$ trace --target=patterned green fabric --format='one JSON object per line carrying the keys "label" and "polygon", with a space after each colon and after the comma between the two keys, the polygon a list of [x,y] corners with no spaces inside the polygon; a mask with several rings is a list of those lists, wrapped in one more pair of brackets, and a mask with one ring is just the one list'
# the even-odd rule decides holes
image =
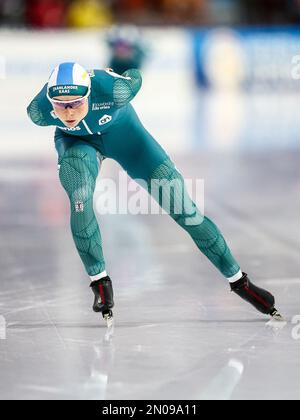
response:
{"label": "patterned green fabric", "polygon": [[[98,223],[93,210],[93,197],[96,179],[98,174],[97,150],[94,146],[78,139],[70,146],[61,152],[59,161],[60,165],[60,180],[70,199],[71,213],[71,226],[74,242],[88,274],[95,275],[105,270],[105,265],[102,248],[102,241]],[[148,191],[159,204],[173,219],[179,225],[189,234],[198,248],[215,266],[225,277],[231,277],[241,269],[232,255],[222,234],[216,225],[208,218],[202,215],[189,196],[185,186],[183,177],[177,170],[170,159],[166,159],[154,171],[147,181]]]}
{"label": "patterned green fabric", "polygon": [[[140,89],[142,84],[142,79],[139,71],[134,69],[130,69],[123,73],[121,78],[116,78],[113,88],[113,95],[115,106],[119,108],[125,105],[131,101],[136,95]],[[125,78],[122,77],[127,77]]]}
{"label": "patterned green fabric", "polygon": [[68,149],[63,156],[60,162],[60,180],[70,199],[71,221],[71,230],[76,247],[84,265],[89,275],[95,275],[105,270],[105,264],[102,249],[102,241],[98,223],[93,210],[93,197],[98,170],[98,165],[96,152],[91,146],[79,144]]}
{"label": "patterned green fabric", "polygon": [[[98,223],[93,210],[93,197],[98,170],[96,150],[93,146],[81,141],[77,141],[65,151],[59,161],[60,165],[60,180],[70,199],[71,217],[71,229],[76,247],[88,274],[95,275],[105,270],[105,265],[102,248],[102,241]],[[148,181],[148,191],[159,204],[173,219],[179,225],[189,234],[198,248],[215,266],[225,277],[231,277],[241,269],[232,255],[222,234],[216,225],[208,218],[200,213],[194,202],[190,198],[186,189],[182,175],[178,172],[171,160],[167,159],[155,169]]]}
{"label": "patterned green fabric", "polygon": [[[168,156],[162,148],[145,129],[139,120],[130,103],[124,109],[124,118],[117,126],[113,126],[102,136],[96,135],[79,138],[66,133],[57,128],[55,135],[55,145],[59,157],[60,171],[60,179],[63,186],[70,198],[71,206],[71,225],[74,241],[88,274],[95,275],[103,271],[105,266],[101,246],[101,238],[97,226],[97,222],[92,209],[93,202],[91,197],[98,171],[96,155],[98,153],[104,158],[114,159],[124,168],[133,179],[142,179],[147,180],[153,172]],[[77,212],[75,207],[76,202],[86,202],[83,213]],[[78,195],[85,190],[86,199]],[[81,184],[86,187],[78,189]],[[93,229],[86,230],[87,225]],[[80,203],[76,208],[80,209]],[[84,233],[84,239],[82,233],[82,229]]]}
{"label": "patterned green fabric", "polygon": [[151,177],[148,181],[148,191],[159,204],[191,237],[202,253],[208,257],[208,258],[223,275],[228,278],[234,275],[241,269],[233,257],[222,234],[216,225],[208,218],[203,216],[189,196],[185,186],[183,177],[176,169],[174,165],[170,160],[165,160],[153,173]]}
{"label": "patterned green fabric", "polygon": [[[233,257],[221,233],[211,220],[202,216],[188,195],[181,175],[176,169],[166,153],[140,122],[130,103],[140,88],[142,81],[139,71],[133,69],[125,72],[122,76],[103,70],[94,70],[91,74],[91,94],[89,98],[89,111],[86,117],[74,128],[65,127],[55,115],[46,94],[47,84],[36,96],[28,107],[28,113],[33,122],[42,126],[49,125],[56,126],[55,143],[59,156],[61,182],[69,197],[71,209],[71,228],[76,247],[89,275],[96,275],[105,270],[101,236],[93,208],[93,195],[98,172],[97,151],[104,157],[116,160],[127,172],[131,178],[147,180],[149,191],[156,200],[192,238],[196,245],[226,277],[233,277],[240,269]],[[172,181],[172,187],[165,189],[155,197],[155,191],[151,189],[151,184],[156,185],[159,192],[161,183],[167,187]]]}
{"label": "patterned green fabric", "polygon": [[[42,107],[40,105],[41,98],[44,96],[40,92],[32,101],[28,107],[27,110],[28,115],[33,122],[37,125],[41,126],[45,126],[49,125],[47,119],[45,115],[49,114],[49,116],[52,109],[52,107],[49,101],[45,102],[45,103],[48,109],[45,113],[46,106]],[[44,85],[42,92],[46,94],[46,85]]]}

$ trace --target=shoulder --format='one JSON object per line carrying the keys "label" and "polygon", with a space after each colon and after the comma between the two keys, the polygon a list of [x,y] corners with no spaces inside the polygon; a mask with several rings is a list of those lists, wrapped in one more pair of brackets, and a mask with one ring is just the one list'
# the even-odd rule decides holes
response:
{"label": "shoulder", "polygon": [[98,97],[100,96],[107,95],[111,93],[113,89],[113,81],[109,75],[105,70],[90,70],[89,73],[91,80],[91,86],[92,96]]}
{"label": "shoulder", "polygon": [[91,80],[92,87],[96,87],[100,85],[104,88],[107,86],[113,86],[116,80],[125,80],[129,77],[126,74],[122,75],[115,73],[112,69],[106,68],[108,69],[96,70],[90,70],[89,73]]}
{"label": "shoulder", "polygon": [[139,91],[142,85],[142,78],[139,70],[135,69],[130,69],[125,71],[120,78],[117,78],[114,84],[113,95],[115,104],[117,107],[121,107],[125,105],[133,99]]}
{"label": "shoulder", "polygon": [[97,102],[101,99],[104,102],[113,102],[114,91],[115,87],[116,81],[121,80],[125,80],[127,78],[114,72],[110,69],[104,69],[102,70],[90,70],[89,73],[91,80],[91,87],[92,97],[93,101]]}

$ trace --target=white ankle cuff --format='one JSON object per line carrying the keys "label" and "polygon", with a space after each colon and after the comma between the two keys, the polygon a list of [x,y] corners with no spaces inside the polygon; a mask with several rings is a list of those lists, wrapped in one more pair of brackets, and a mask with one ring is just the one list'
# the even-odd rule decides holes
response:
{"label": "white ankle cuff", "polygon": [[107,272],[105,271],[102,272],[96,275],[92,276],[90,276],[91,281],[93,281],[100,280],[100,279],[105,277],[107,276]]}
{"label": "white ankle cuff", "polygon": [[231,283],[232,283],[242,278],[243,274],[241,270],[238,270],[240,271],[233,276],[229,278],[226,279]]}

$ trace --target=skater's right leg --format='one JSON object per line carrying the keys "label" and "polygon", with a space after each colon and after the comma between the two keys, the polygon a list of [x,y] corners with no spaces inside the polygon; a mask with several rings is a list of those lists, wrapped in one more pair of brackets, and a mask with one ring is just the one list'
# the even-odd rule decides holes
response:
{"label": "skater's right leg", "polygon": [[102,243],[100,229],[93,208],[93,199],[98,171],[98,163],[96,150],[92,146],[85,142],[81,141],[75,141],[68,139],[66,144],[55,144],[59,154],[59,177],[62,185],[68,195],[70,202],[70,217],[71,229],[75,245],[87,272],[92,280],[90,285],[95,296],[93,307],[94,312],[102,312],[103,316],[112,317],[111,309],[114,305],[113,298],[113,291],[111,279],[107,275],[105,269],[105,263],[102,250]]}
{"label": "skater's right leg", "polygon": [[93,282],[106,276],[105,267],[105,263],[102,250],[102,243],[100,229],[94,212],[93,203],[93,199],[99,168],[96,149],[90,144],[80,138],[68,135],[57,129],[55,135],[55,146],[58,154],[59,176],[62,185],[68,195],[70,202],[70,215],[71,229],[75,245],[87,272]]}
{"label": "skater's right leg", "polygon": [[105,264],[102,249],[102,243],[100,231],[93,207],[93,198],[96,180],[98,173],[98,164],[96,150],[91,146],[82,142],[75,142],[74,145],[70,146],[59,159],[60,170],[59,171],[59,177],[62,185],[68,195],[70,202],[70,217],[71,229],[76,248],[88,273],[92,280],[96,278],[100,273],[105,272]]}

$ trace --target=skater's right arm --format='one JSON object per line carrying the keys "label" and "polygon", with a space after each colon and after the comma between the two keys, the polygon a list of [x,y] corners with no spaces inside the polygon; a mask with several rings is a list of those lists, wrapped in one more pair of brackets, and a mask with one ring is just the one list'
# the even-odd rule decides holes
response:
{"label": "skater's right arm", "polygon": [[29,117],[36,125],[43,126],[54,125],[53,118],[51,112],[53,109],[46,95],[47,89],[47,84],[45,84],[41,91],[36,95],[27,108],[27,113]]}

